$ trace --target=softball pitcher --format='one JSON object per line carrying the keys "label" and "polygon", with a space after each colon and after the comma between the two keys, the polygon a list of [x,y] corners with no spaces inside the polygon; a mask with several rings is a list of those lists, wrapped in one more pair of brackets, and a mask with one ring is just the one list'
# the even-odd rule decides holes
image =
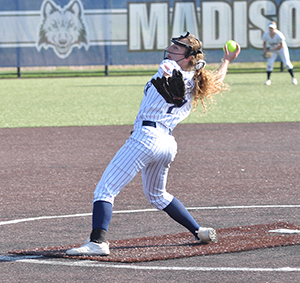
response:
{"label": "softball pitcher", "polygon": [[289,50],[286,42],[285,37],[277,28],[276,22],[272,21],[268,26],[269,30],[263,34],[263,40],[264,54],[270,51],[270,56],[267,60],[267,69],[266,67],[267,75],[267,79],[265,83],[267,85],[271,85],[271,79],[270,79],[274,64],[278,56],[280,56],[282,62],[287,69],[290,74],[292,78],[292,83],[296,85],[298,84],[297,79],[294,77],[293,66],[290,60]]}
{"label": "softball pitcher", "polygon": [[223,82],[230,62],[240,54],[240,46],[234,53],[230,53],[226,47],[222,64],[216,73],[205,70],[206,63],[203,59],[202,44],[195,36],[188,34],[171,39],[172,45],[165,49],[165,58],[161,63],[157,72],[145,86],[144,94],[131,136],[116,154],[106,169],[94,192],[93,204],[92,231],[88,242],[77,248],[67,250],[66,255],[109,255],[109,244],[106,240],[106,234],[112,216],[114,199],[127,184],[142,170],[143,190],[149,202],[156,208],[164,211],[173,219],[185,227],[202,243],[217,242],[215,229],[202,227],[198,224],[180,201],[166,191],[166,185],[169,168],[177,152],[177,145],[172,133],[177,124],[186,118],[193,107],[197,107],[199,99],[206,109],[205,100],[213,100],[213,95],[227,89]]}

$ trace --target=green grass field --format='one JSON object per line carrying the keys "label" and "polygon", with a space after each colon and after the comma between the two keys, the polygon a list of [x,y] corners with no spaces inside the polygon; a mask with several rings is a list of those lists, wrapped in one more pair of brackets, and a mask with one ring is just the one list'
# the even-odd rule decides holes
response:
{"label": "green grass field", "polygon": [[[126,76],[121,77],[88,77],[21,79],[0,79],[1,88],[0,99],[0,128],[25,127],[46,127],[69,126],[98,125],[118,125],[133,124],[136,115],[142,98],[145,83],[149,80],[150,76]],[[264,122],[291,122],[300,121],[299,109],[300,101],[300,84],[296,86],[291,84],[290,76],[286,71],[282,73],[272,73],[272,86],[264,86],[266,75],[262,73],[256,74],[228,74],[225,81],[231,85],[231,90],[222,95],[216,96],[216,104],[212,105],[207,113],[202,116],[202,108],[198,107],[197,111],[192,113],[183,123],[241,123]],[[300,80],[299,72],[294,75]]]}

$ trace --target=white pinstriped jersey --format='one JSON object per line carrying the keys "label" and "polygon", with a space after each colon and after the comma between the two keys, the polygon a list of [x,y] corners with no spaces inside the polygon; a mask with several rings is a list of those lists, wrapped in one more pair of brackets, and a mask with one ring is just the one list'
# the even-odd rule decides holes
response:
{"label": "white pinstriped jersey", "polygon": [[[187,118],[191,110],[192,90],[194,86],[194,82],[193,78],[194,72],[184,72],[181,68],[176,62],[172,60],[166,59],[161,62],[158,72],[154,75],[146,85],[144,91],[144,96],[140,106],[140,109],[136,118],[135,124],[136,124],[144,120],[147,120],[160,123],[172,130],[175,128],[178,123]],[[171,76],[173,69],[180,70],[183,75],[186,87],[186,98],[183,104],[179,108],[173,104],[167,103],[163,97],[159,94],[154,86],[151,82],[152,78],[162,77],[165,67],[170,70],[168,72]]]}
{"label": "white pinstriped jersey", "polygon": [[276,30],[274,36],[272,37],[270,36],[270,32],[268,31],[264,33],[262,38],[266,43],[267,47],[273,48],[276,45],[282,42],[283,46],[283,48],[287,48],[286,39],[285,41],[285,36],[278,30]]}

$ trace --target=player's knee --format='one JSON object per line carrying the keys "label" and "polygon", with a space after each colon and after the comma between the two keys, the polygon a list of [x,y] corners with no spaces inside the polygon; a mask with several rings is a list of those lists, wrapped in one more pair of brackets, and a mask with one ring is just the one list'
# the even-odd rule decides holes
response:
{"label": "player's knee", "polygon": [[157,209],[161,210],[163,209],[172,201],[173,197],[172,195],[166,192],[163,192],[165,193],[155,195],[150,193],[145,193],[146,198],[147,198],[151,205]]}

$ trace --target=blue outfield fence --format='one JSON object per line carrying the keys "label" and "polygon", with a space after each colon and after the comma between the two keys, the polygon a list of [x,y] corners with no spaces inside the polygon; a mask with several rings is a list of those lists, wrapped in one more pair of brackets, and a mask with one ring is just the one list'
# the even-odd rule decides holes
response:
{"label": "blue outfield fence", "polygon": [[237,41],[241,46],[243,51],[236,62],[256,62],[263,61],[262,55],[262,35],[271,19],[277,21],[279,30],[283,32],[290,50],[291,61],[300,61],[300,0],[272,1],[268,0],[250,1],[237,0],[229,1],[158,1],[88,0],[1,0],[0,15],[0,67],[64,66],[158,64],[162,58],[164,49],[169,45],[171,36],[179,36],[187,31],[199,37],[202,42],[206,60],[211,63],[219,62],[223,55],[222,49],[225,42],[230,39]]}

